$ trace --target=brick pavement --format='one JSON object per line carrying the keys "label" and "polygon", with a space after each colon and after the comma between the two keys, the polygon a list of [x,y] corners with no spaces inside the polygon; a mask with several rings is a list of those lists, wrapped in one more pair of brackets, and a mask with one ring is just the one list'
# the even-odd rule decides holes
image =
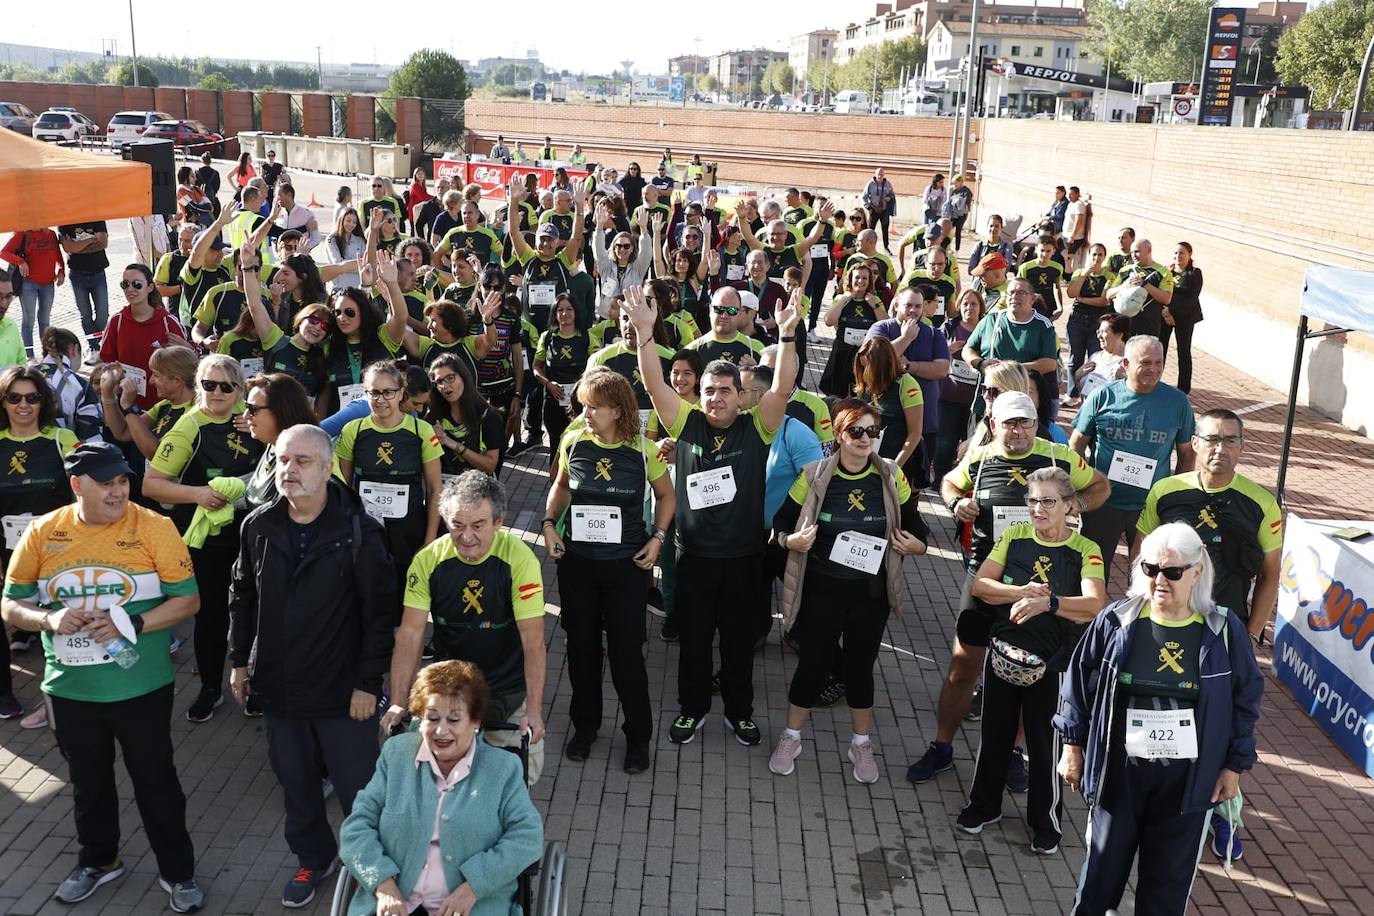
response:
{"label": "brick pavement", "polygon": [[[553,566],[544,564],[549,596],[548,768],[533,792],[549,837],[567,844],[571,913],[1058,913],[1066,911],[1082,855],[1083,804],[1069,798],[1062,854],[1046,858],[1030,855],[1019,796],[1008,796],[1003,823],[971,838],[952,825],[971,779],[978,731],[965,728],[956,740],[956,768],[916,789],[902,775],[933,733],[935,701],[949,653],[959,566],[943,508],[925,503],[935,532],[929,556],[906,563],[909,612],[892,620],[879,659],[875,738],[883,778],[870,788],[853,783],[843,754],[848,721],[842,709],[816,712],[793,777],[775,778],[766,768],[768,748],[746,749],[732,740],[716,715],[695,743],[678,749],[656,736],[653,771],[630,778],[619,767],[623,744],[611,688],[600,740],[582,765],[562,761],[568,693]],[[1191,911],[1204,914],[1367,913],[1374,907],[1374,880],[1362,866],[1374,818],[1374,788],[1271,678],[1259,730],[1260,764],[1243,784],[1248,800],[1246,857],[1229,876],[1205,853]],[[266,760],[261,725],[225,708],[208,725],[192,726],[179,715],[195,694],[189,647],[181,649],[173,737],[210,914],[278,913],[280,888],[294,869],[281,834],[281,799]],[[75,844],[64,765],[48,732],[24,732],[7,722],[0,735],[0,912],[18,914],[69,912],[49,899],[56,883],[74,864]],[[1316,517],[1372,516],[1374,504],[1364,484],[1374,463],[1374,444],[1302,409],[1290,478],[1290,508]],[[166,903],[122,772],[126,876],[74,911],[107,914],[159,912]],[[1198,406],[1252,407],[1282,400],[1282,395],[1198,353],[1193,397]],[[782,724],[793,657],[775,634],[757,657],[755,681],[759,723],[771,742]],[[504,477],[513,494],[511,524],[526,533],[538,526],[546,484],[541,451],[519,456]],[[1272,486],[1284,411],[1277,403],[1247,413],[1246,474]],[[675,651],[653,637],[646,653],[661,729],[675,713]],[[16,657],[17,691],[27,705],[37,698],[35,655]],[[70,294],[59,295],[56,319],[74,327]],[[305,912],[327,913],[327,894]],[[337,178],[307,179],[323,188]]]}

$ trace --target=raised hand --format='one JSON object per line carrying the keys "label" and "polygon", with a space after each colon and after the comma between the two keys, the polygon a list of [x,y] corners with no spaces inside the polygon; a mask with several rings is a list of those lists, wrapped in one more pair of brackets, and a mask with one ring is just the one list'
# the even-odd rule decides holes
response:
{"label": "raised hand", "polygon": [[638,335],[638,340],[643,342],[652,340],[655,317],[655,308],[647,303],[642,286],[632,286],[625,289],[622,309],[629,318]]}
{"label": "raised hand", "polygon": [[787,306],[777,311],[776,316],[780,336],[791,336],[795,330],[801,316],[802,300],[802,290],[798,287],[790,294]]}

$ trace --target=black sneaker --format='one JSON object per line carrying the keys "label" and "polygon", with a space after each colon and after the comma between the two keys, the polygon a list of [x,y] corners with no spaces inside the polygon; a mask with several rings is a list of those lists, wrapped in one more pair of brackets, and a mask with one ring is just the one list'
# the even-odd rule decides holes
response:
{"label": "black sneaker", "polygon": [[1060,835],[1052,831],[1042,830],[1036,830],[1031,846],[1032,853],[1046,856],[1056,854],[1059,850]]}
{"label": "black sneaker", "polygon": [[435,650],[432,641],[427,641],[422,650],[422,662],[432,662],[435,657]]}
{"label": "black sneaker", "polygon": [[712,675],[711,682],[711,691],[712,695],[719,695],[721,689],[720,676],[720,672],[718,671]]}
{"label": "black sneaker", "polygon": [[214,716],[214,710],[224,703],[223,693],[217,690],[202,689],[197,698],[187,710],[186,715],[187,720],[196,723],[203,723],[209,721]]}
{"label": "black sneaker", "polygon": [[54,896],[59,901],[68,904],[74,904],[88,898],[101,886],[122,876],[124,870],[121,859],[117,858],[111,865],[104,867],[77,867],[61,883]]}
{"label": "black sneaker", "polygon": [[956,821],[958,827],[965,832],[974,835],[980,834],[985,827],[998,823],[1002,818],[1001,813],[989,818],[976,811],[971,806],[963,808]]}
{"label": "black sneaker", "polygon": [[1013,792],[1024,793],[1028,788],[1028,776],[1025,758],[1022,749],[1014,746],[1009,760],[1006,779],[1007,789]]}
{"label": "black sneaker", "polygon": [[664,612],[666,617],[666,609],[664,605],[664,597],[660,587],[656,585],[652,585],[649,589],[646,603],[650,607],[655,608]]}
{"label": "black sneaker", "polygon": [[588,759],[592,743],[595,739],[595,734],[575,731],[565,747],[565,757],[570,761],[581,762]]}
{"label": "black sneaker", "polygon": [[732,720],[726,717],[727,726],[733,731],[737,741],[744,746],[758,746],[761,742],[761,733],[756,723],[749,719]]}
{"label": "black sneaker", "polygon": [[816,705],[820,707],[832,707],[841,699],[845,697],[846,685],[831,674],[817,697]]}
{"label": "black sneaker", "polygon": [[923,783],[932,779],[936,774],[953,768],[952,754],[952,745],[936,742],[931,742],[928,749],[920,759],[909,767],[906,775],[908,780],[915,784]]}
{"label": "black sneaker", "polygon": [[704,718],[692,716],[682,713],[674,722],[669,731],[669,740],[675,744],[687,744],[692,742],[704,723]]}
{"label": "black sneaker", "polygon": [[967,714],[965,714],[964,719],[971,722],[977,722],[981,720],[983,708],[983,688],[981,682],[976,685]]}
{"label": "black sneaker", "polygon": [[282,906],[289,908],[300,908],[309,904],[314,898],[317,886],[335,873],[338,864],[336,859],[323,870],[301,867],[284,887],[282,895]]}
{"label": "black sneaker", "polygon": [[513,457],[517,456],[530,448],[530,443],[525,442],[517,439],[506,452],[506,457]]}
{"label": "black sneaker", "polygon": [[243,715],[248,718],[262,718],[265,713],[255,697],[250,693],[243,707]]}
{"label": "black sneaker", "polygon": [[627,774],[634,775],[645,772],[650,766],[650,757],[647,742],[637,742],[630,742],[626,749],[623,768]]}
{"label": "black sneaker", "polygon": [[677,625],[673,617],[669,616],[664,618],[660,632],[660,636],[663,641],[669,643],[675,643],[679,641],[680,635]]}

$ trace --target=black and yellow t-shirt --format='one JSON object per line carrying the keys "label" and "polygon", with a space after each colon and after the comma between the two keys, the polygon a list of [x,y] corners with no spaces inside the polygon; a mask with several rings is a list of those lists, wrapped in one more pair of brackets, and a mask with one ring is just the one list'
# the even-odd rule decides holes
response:
{"label": "black and yellow t-shirt", "polygon": [[1248,618],[1250,585],[1260,570],[1265,554],[1283,547],[1282,516],[1276,499],[1265,488],[1236,473],[1229,484],[1217,490],[1206,490],[1196,471],[1163,478],[1150,489],[1137,524],[1138,531],[1145,536],[1164,523],[1180,522],[1193,527],[1206,547],[1214,565],[1215,577],[1213,597],[1217,604],[1233,611],[1243,619]]}
{"label": "black and yellow t-shirt", "polygon": [[346,423],[338,437],[335,453],[339,461],[351,461],[354,479],[348,483],[358,486],[365,482],[407,486],[408,516],[414,518],[422,514],[425,507],[425,464],[442,459],[442,449],[430,423],[412,416],[403,416],[395,426],[383,429],[371,414]]}
{"label": "black and yellow t-shirt", "polygon": [[151,434],[160,441],[179,419],[194,406],[192,401],[177,405],[172,404],[169,400],[163,399],[154,405],[145,413]]}
{"label": "black and yellow t-shirt", "polygon": [[843,305],[837,318],[835,345],[847,347],[849,351],[856,351],[866,337],[867,330],[877,321],[877,309],[882,304],[875,295],[867,299],[852,298]]}
{"label": "black and yellow t-shirt", "polygon": [[578,331],[566,336],[550,329],[540,335],[535,350],[535,360],[544,363],[548,377],[559,385],[568,385],[580,379],[590,357],[591,343],[589,332]]}
{"label": "black and yellow t-shirt", "polygon": [[64,467],[64,456],[79,444],[75,433],[57,426],[48,426],[29,436],[17,438],[10,428],[0,430],[0,514],[5,520],[4,531],[0,546],[6,554],[17,542],[23,526],[22,516],[39,516],[74,501],[69,479]]}
{"label": "black and yellow t-shirt", "polygon": [[765,345],[760,341],[737,331],[726,339],[717,339],[712,331],[704,334],[684,345],[684,348],[694,350],[701,354],[704,363],[708,365],[714,360],[726,360],[739,366],[745,356],[750,356],[757,362]]}
{"label": "black and yellow t-shirt", "polygon": [[878,410],[882,430],[879,442],[879,454],[885,458],[894,458],[899,455],[908,435],[908,427],[905,410],[924,407],[924,400],[919,382],[909,374],[903,373],[880,394],[870,394],[865,396],[869,403]]}
{"label": "black and yellow t-shirt", "polygon": [[[205,486],[213,479],[232,476],[246,479],[254,472],[265,445],[233,427],[233,418],[244,411],[244,402],[238,402],[229,418],[217,421],[199,408],[193,409],[183,415],[163,437],[149,466],[187,486]],[[191,521],[196,505],[183,504],[173,507],[172,516],[181,531]],[[207,543],[219,540],[235,544],[238,536],[237,522],[210,536]]]}
{"label": "black and yellow t-shirt", "polygon": [[[195,321],[211,329],[216,336],[226,334],[237,324],[246,302],[245,293],[233,282],[226,282],[207,289],[194,312],[193,317]],[[270,304],[264,295],[263,300],[271,312]]]}
{"label": "black and yellow t-shirt", "polygon": [[[159,261],[154,276],[154,284],[166,286],[181,285],[180,273],[190,257],[177,251],[173,251],[163,255]],[[187,313],[182,311],[182,294],[179,293],[165,300],[165,305],[169,313],[181,321]]]}
{"label": "black and yellow t-shirt", "polygon": [[[497,410],[489,408],[475,425],[453,420],[451,416],[440,417],[438,424],[450,438],[463,444],[467,450],[485,454],[490,449],[498,448],[505,439],[505,421]],[[457,449],[444,448],[441,460],[441,473],[445,479],[473,469]]]}
{"label": "black and yellow t-shirt", "polygon": [[[765,489],[765,465],[776,431],[767,431],[757,410],[743,410],[728,428],[714,428],[698,406],[683,400],[668,434],[677,440],[675,470],[677,507],[675,514],[677,543],[685,551],[707,558],[742,558],[760,553],[764,542],[763,510]],[[733,492],[734,496],[724,503],[695,508],[704,503],[699,495],[716,486],[716,494]]]}
{"label": "black and yellow t-shirt", "polygon": [[762,249],[768,261],[768,270],[767,274],[769,278],[781,281],[786,270],[792,266],[802,270],[807,253],[798,243],[787,246],[780,250],[775,250],[766,246]]}
{"label": "black and yellow t-shirt", "polygon": [[477,379],[477,335],[470,335],[445,344],[433,338],[417,334],[417,354],[416,359],[420,365],[427,369],[440,357],[447,354],[454,354],[467,366],[473,378]]}
{"label": "black and yellow t-shirt", "polygon": [[193,268],[188,260],[183,266],[179,276],[180,283],[183,285],[182,298],[184,312],[193,315],[199,308],[208,291],[223,284],[232,285],[233,276],[227,266],[222,263],[214,269],[200,268]]}
{"label": "black and yellow t-shirt", "polygon": [[391,339],[385,325],[378,327],[376,334],[366,339],[348,339],[343,346],[329,345],[325,358],[326,382],[339,386],[361,384],[364,370],[373,362],[395,358],[401,347],[400,343]]}
{"label": "black and yellow t-shirt", "polygon": [[1130,699],[1129,708],[1190,708],[1196,700],[1201,688],[1200,661],[1201,644],[1207,626],[1201,614],[1195,613],[1180,621],[1165,620],[1152,615],[1147,601],[1130,633],[1130,643],[1118,676],[1119,683]]}
{"label": "black and yellow t-shirt", "polygon": [[[1067,472],[1075,489],[1080,491],[1089,485],[1093,478],[1092,468],[1068,446],[1037,437],[1033,442],[1030,451],[1023,455],[1009,456],[1002,454],[995,441],[970,449],[952,473],[952,480],[961,492],[969,494],[979,505],[979,515],[974,524],[970,570],[975,570],[988,555],[994,543],[996,531],[1010,525],[1010,520],[1000,525],[995,524],[996,508],[1010,509],[1022,519],[1028,518],[1024,502],[1028,492],[1027,478],[1033,471],[1047,467],[1059,467]],[[976,479],[979,484],[978,492],[970,493]]]}
{"label": "black and yellow t-shirt", "polygon": [[[558,446],[563,466],[567,468],[571,499],[561,527],[567,550],[590,559],[622,559],[633,557],[647,541],[649,535],[643,522],[643,509],[649,484],[661,478],[668,471],[654,443],[641,436],[634,440],[607,445],[597,440],[586,426],[565,436]],[[614,543],[581,537],[584,530],[593,530],[598,520],[597,509],[615,511],[619,537]]]}
{"label": "black and yellow t-shirt", "polygon": [[389,211],[399,220],[405,215],[400,201],[396,198],[391,196],[384,196],[380,198],[369,198],[362,201],[360,209],[360,222],[363,227],[370,225],[370,215],[372,210],[379,206]]}
{"label": "black and yellow t-shirt", "polygon": [[1111,305],[1093,305],[1080,302],[1084,298],[1100,298],[1104,296],[1107,288],[1117,285],[1115,277],[1110,273],[1094,274],[1087,268],[1083,268],[1073,273],[1072,279],[1076,280],[1082,278],[1083,282],[1074,303],[1075,309],[1082,309],[1094,313],[1105,313]]}
{"label": "black and yellow t-shirt", "polygon": [[[1034,582],[1046,585],[1055,596],[1076,597],[1083,595],[1082,581],[1088,579],[1104,580],[1105,574],[1102,552],[1096,543],[1073,530],[1065,540],[1054,542],[1042,540],[1031,523],[1017,523],[1008,527],[993,547],[987,559],[1003,566],[1001,583],[1019,586]],[[1018,624],[1011,623],[1009,616],[1011,604],[994,607],[997,618],[991,629],[991,635],[1039,655],[1046,662],[1054,661],[1051,670],[1062,671],[1068,654],[1076,644],[1086,626],[1046,611]]]}
{"label": "black and yellow t-shirt", "polygon": [[856,250],[845,262],[844,269],[846,274],[852,265],[877,260],[884,265],[883,275],[874,281],[874,287],[883,282],[890,284],[894,283],[898,280],[897,269],[890,256],[878,250],[871,254],[865,254]]}
{"label": "black and yellow t-shirt", "polygon": [[[881,472],[870,462],[860,473],[852,474],[837,465],[818,509],[816,537],[811,549],[808,570],[839,579],[868,580],[873,575],[831,560],[836,538],[842,533],[855,532],[886,541],[890,527],[883,499]],[[787,497],[798,507],[803,506],[810,490],[810,482],[804,470],[792,484]],[[912,497],[912,491],[903,473],[894,470],[899,510],[906,508]]]}
{"label": "black and yellow t-shirt", "polygon": [[[637,352],[623,341],[619,341],[593,353],[588,362],[588,367],[605,366],[620,374],[629,380],[636,395],[639,411],[648,411],[652,409],[652,404],[640,373]],[[670,374],[673,351],[663,345],[655,345],[659,355],[665,379]]]}
{"label": "black and yellow t-shirt", "polygon": [[318,394],[323,385],[323,351],[316,348],[302,347],[300,343],[293,338],[281,338],[264,357],[264,372],[269,373],[278,372],[286,374],[298,380],[311,396]]}
{"label": "black and yellow t-shirt", "polygon": [[814,214],[814,209],[803,204],[785,209],[782,220],[790,226],[795,226],[802,227],[806,221],[810,220]]}
{"label": "black and yellow t-shirt", "polygon": [[460,226],[449,231],[440,243],[440,247],[452,252],[460,248],[464,248],[472,252],[483,265],[495,262],[495,255],[499,253],[501,240],[493,230],[485,226],[480,225],[470,229]]}
{"label": "black and yellow t-shirt", "polygon": [[504,718],[517,707],[524,692],[524,654],[516,621],[543,617],[544,601],[539,563],[531,549],[516,535],[500,529],[487,555],[475,561],[460,556],[452,537],[442,537],[419,550],[408,568],[403,606],[428,612],[434,624],[433,644],[436,660],[466,660],[475,663],[485,676],[494,699],[502,698],[490,719]]}
{"label": "black and yellow t-shirt", "polygon": [[552,258],[543,258],[532,249],[526,249],[519,259],[523,275],[520,297],[527,317],[536,327],[547,327],[552,310],[558,296],[569,293],[572,272],[576,267],[565,248]]}
{"label": "black and yellow t-shirt", "polygon": [[539,225],[552,224],[557,231],[559,239],[565,242],[570,240],[572,236],[576,214],[571,211],[561,214],[553,210],[549,210],[540,214]]}
{"label": "black and yellow t-shirt", "polygon": [[1049,264],[1043,265],[1035,261],[1029,261],[1021,265],[1017,271],[1017,276],[1030,282],[1048,310],[1052,311],[1057,307],[1056,290],[1064,278],[1064,267],[1052,259]]}
{"label": "black and yellow t-shirt", "polygon": [[[619,323],[608,319],[596,322],[589,330],[590,340],[590,351],[594,353],[607,346],[620,340],[621,334]],[[665,319],[665,326],[669,320]]]}
{"label": "black and yellow t-shirt", "polygon": [[231,331],[224,334],[220,339],[216,349],[217,353],[231,356],[240,363],[245,376],[250,378],[265,371],[266,355],[279,347],[285,336],[280,328],[274,325],[269,328],[268,337],[264,341],[256,337]]}
{"label": "black and yellow t-shirt", "polygon": [[798,387],[790,396],[786,409],[786,414],[800,422],[815,433],[823,446],[834,441],[834,437],[829,409],[824,400],[813,392]]}

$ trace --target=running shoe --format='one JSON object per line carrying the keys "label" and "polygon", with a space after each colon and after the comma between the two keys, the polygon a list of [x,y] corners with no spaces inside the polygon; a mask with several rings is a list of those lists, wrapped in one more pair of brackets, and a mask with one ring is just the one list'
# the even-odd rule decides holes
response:
{"label": "running shoe", "polygon": [[931,780],[936,774],[953,768],[953,759],[952,745],[937,741],[931,743],[923,756],[909,767],[906,776],[909,781],[916,784],[920,784]]}
{"label": "running shoe", "polygon": [[669,731],[669,740],[675,744],[687,744],[692,742],[704,723],[704,719],[682,713],[674,722]]}
{"label": "running shoe", "polygon": [[784,732],[780,738],[769,760],[769,770],[779,776],[791,775],[795,769],[795,760],[801,752],[801,742],[799,738],[795,738]]}
{"label": "running shoe", "polygon": [[121,859],[117,858],[111,865],[104,867],[78,867],[72,871],[66,879],[62,881],[54,896],[59,901],[68,904],[74,904],[88,898],[101,886],[122,876],[124,869]]}

